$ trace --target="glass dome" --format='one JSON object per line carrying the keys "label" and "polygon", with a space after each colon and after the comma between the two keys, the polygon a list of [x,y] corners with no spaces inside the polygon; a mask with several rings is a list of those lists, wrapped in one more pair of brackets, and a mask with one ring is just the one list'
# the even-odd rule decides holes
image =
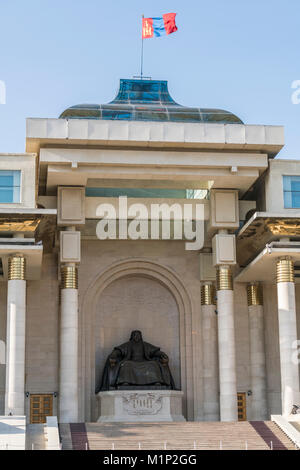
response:
{"label": "glass dome", "polygon": [[145,121],[203,123],[244,124],[236,115],[224,110],[218,109],[186,107],[176,103],[170,95],[168,89],[168,82],[159,80],[129,79],[121,79],[119,90],[115,99],[107,104],[81,104],[70,107],[61,114],[59,118],[70,119],[122,120],[129,121]]}

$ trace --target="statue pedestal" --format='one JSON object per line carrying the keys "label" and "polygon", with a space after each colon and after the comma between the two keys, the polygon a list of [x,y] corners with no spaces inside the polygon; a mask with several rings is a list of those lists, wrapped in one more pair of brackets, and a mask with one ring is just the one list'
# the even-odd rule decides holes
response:
{"label": "statue pedestal", "polygon": [[100,392],[97,395],[98,400],[100,400],[100,416],[97,422],[161,422],[186,421],[182,414],[182,402],[183,392],[172,390],[116,390]]}

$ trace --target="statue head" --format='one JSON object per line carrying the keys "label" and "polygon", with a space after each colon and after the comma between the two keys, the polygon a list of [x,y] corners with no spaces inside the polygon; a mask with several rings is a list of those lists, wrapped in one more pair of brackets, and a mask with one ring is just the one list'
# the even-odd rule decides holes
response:
{"label": "statue head", "polygon": [[142,335],[141,331],[137,330],[135,330],[131,332],[130,341],[138,342],[142,341]]}

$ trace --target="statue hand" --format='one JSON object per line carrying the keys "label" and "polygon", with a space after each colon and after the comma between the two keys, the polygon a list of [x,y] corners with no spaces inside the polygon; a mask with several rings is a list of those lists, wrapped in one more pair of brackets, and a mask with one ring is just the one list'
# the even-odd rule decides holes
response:
{"label": "statue hand", "polygon": [[161,363],[165,365],[168,364],[169,360],[168,356],[164,353],[162,353],[160,357],[160,359]]}
{"label": "statue hand", "polygon": [[110,358],[109,361],[110,365],[112,368],[115,367],[115,366],[117,362],[115,358]]}

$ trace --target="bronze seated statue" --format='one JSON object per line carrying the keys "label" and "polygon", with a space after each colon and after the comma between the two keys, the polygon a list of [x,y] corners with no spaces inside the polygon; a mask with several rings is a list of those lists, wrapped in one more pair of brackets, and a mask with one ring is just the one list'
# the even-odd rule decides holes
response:
{"label": "bronze seated statue", "polygon": [[141,332],[137,330],[131,332],[130,341],[114,348],[113,352],[109,355],[104,368],[101,385],[96,392],[121,389],[148,388],[175,389],[174,382],[168,364],[169,360],[167,355],[158,347],[143,341]]}

